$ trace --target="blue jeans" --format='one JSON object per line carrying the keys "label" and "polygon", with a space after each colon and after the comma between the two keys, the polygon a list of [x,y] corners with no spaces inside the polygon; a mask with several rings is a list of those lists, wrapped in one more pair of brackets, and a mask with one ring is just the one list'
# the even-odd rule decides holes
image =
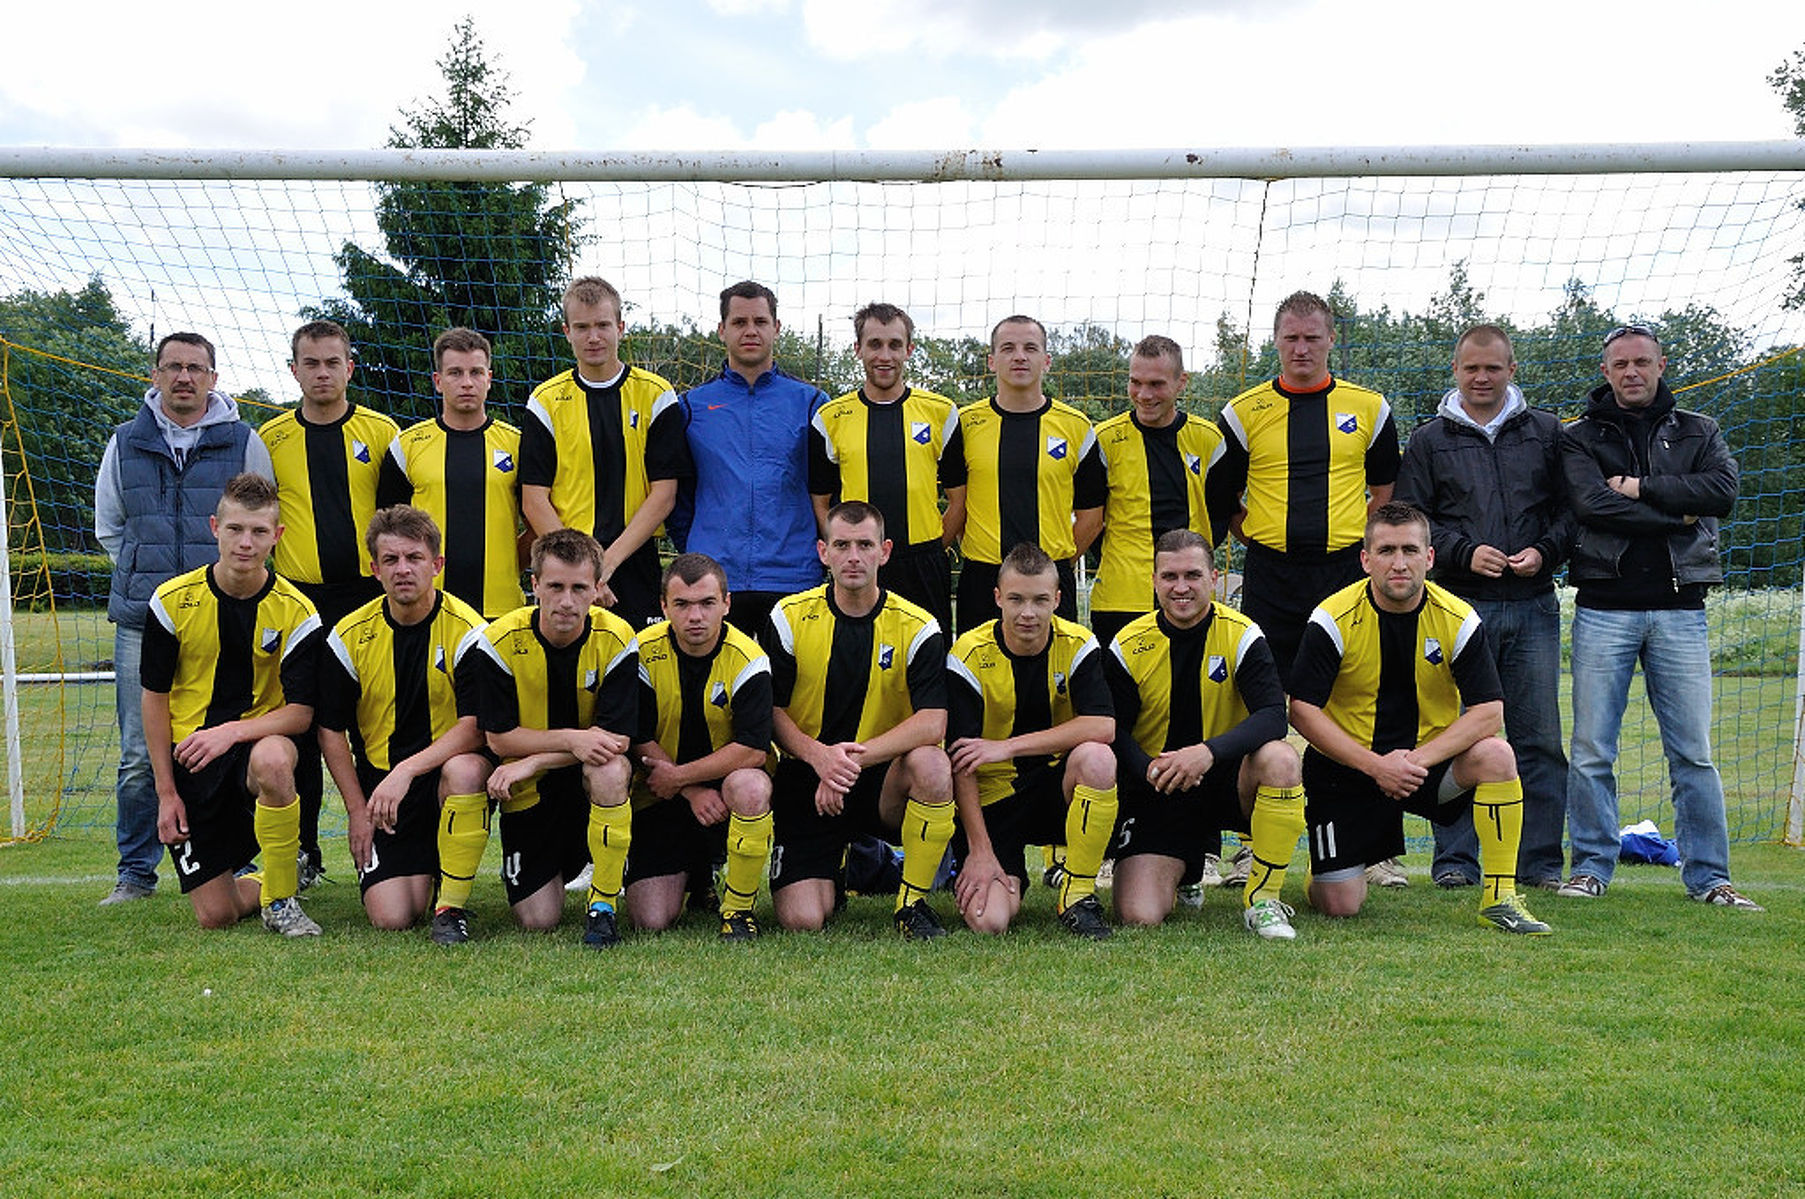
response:
{"label": "blue jeans", "polygon": [[164,849],[157,835],[158,800],[142,722],[140,670],[144,629],[115,624],[114,658],[117,716],[121,747],[117,779],[116,839],[120,855],[117,871],[117,880],[149,888],[157,886],[157,871]]}
{"label": "blue jeans", "polygon": [[[1516,877],[1526,883],[1561,878],[1563,865],[1562,838],[1567,809],[1568,767],[1563,749],[1558,693],[1560,645],[1560,607],[1554,592],[1519,600],[1471,600],[1483,623],[1486,638],[1503,686],[1505,732],[1516,756],[1524,797],[1524,817]],[[1450,871],[1476,882],[1480,877],[1477,840],[1470,813],[1451,825],[1433,825],[1436,852],[1431,874],[1437,876]]]}
{"label": "blue jeans", "polygon": [[1614,767],[1631,678],[1640,659],[1648,698],[1657,722],[1671,780],[1682,880],[1689,894],[1700,894],[1729,881],[1727,823],[1721,778],[1711,758],[1712,680],[1705,613],[1701,610],[1612,611],[1578,608],[1572,634],[1573,728],[1568,793],[1573,872],[1610,882],[1620,851],[1618,796]]}

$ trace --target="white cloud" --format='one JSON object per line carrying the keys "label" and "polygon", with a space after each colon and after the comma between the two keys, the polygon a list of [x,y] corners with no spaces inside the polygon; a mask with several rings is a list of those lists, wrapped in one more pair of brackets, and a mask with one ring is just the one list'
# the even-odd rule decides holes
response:
{"label": "white cloud", "polygon": [[635,113],[617,138],[609,138],[609,148],[639,151],[717,150],[738,148],[746,144],[744,134],[727,118],[700,114],[687,104],[674,107],[645,109]]}
{"label": "white cloud", "polygon": [[783,13],[790,8],[789,0],[707,0],[707,7],[718,15],[734,17]]}
{"label": "white cloud", "polygon": [[936,58],[959,56],[1044,60],[1091,37],[1130,30],[1149,21],[1195,15],[1258,13],[1269,19],[1299,5],[1300,0],[1116,0],[1108,5],[1085,0],[870,0],[850,5],[841,0],[804,0],[803,17],[810,44],[828,57],[846,60],[914,52]]}
{"label": "white cloud", "polygon": [[974,118],[958,98],[949,96],[900,104],[866,130],[865,141],[870,148],[884,150],[954,149],[972,146],[974,138]]}
{"label": "white cloud", "polygon": [[750,144],[757,148],[776,147],[794,150],[850,150],[857,145],[850,116],[826,122],[812,112],[786,109],[756,127]]}

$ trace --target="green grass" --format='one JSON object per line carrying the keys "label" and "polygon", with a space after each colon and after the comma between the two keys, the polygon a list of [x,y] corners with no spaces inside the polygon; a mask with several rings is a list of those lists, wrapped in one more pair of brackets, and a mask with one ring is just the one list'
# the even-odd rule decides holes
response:
{"label": "green grass", "polygon": [[1805,941],[1805,881],[1798,850],[1738,845],[1736,879],[1770,908],[1759,916],[1686,903],[1673,870],[1627,868],[1600,903],[1534,897],[1556,936],[1521,942],[1475,926],[1473,892],[1443,893],[1425,884],[1374,896],[1362,917],[1334,923],[1300,913],[1297,943],[1265,945],[1241,930],[1233,899],[1218,892],[1165,927],[1081,945],[1053,928],[1045,888],[1034,887],[1023,929],[996,941],[959,933],[932,947],[901,943],[888,929],[888,903],[863,898],[825,935],[769,935],[754,947],[719,946],[705,923],[599,955],[580,949],[575,914],[550,938],[512,931],[491,869],[477,883],[478,941],[458,951],[366,928],[349,882],[316,890],[307,904],[328,930],[319,941],[281,943],[254,926],[203,934],[176,895],[101,911],[113,855],[103,836],[0,849],[0,1026],[9,1050],[0,1074],[0,1190],[9,1196],[260,1194],[359,1195],[1422,1195],[1799,1195],[1805,1155],[1798,1145],[1805,1015],[1798,1002],[1798,946]]}

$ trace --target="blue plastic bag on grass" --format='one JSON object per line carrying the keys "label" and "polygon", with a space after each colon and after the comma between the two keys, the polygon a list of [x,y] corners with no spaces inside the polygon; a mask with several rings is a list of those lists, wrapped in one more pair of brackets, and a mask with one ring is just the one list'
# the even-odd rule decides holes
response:
{"label": "blue plastic bag on grass", "polygon": [[1653,821],[1646,820],[1620,829],[1620,861],[1627,864],[1646,864],[1677,866],[1680,860],[1676,843],[1663,836]]}

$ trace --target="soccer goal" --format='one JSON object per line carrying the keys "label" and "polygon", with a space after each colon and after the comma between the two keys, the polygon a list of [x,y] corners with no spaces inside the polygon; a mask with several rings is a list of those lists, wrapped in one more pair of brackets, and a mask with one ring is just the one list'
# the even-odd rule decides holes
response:
{"label": "soccer goal", "polygon": [[[92,480],[105,437],[141,403],[154,338],[192,328],[218,345],[220,380],[254,422],[295,398],[286,367],[290,331],[314,315],[340,320],[358,342],[353,398],[408,422],[434,412],[429,342],[445,326],[471,324],[496,342],[496,409],[517,424],[530,387],[568,364],[556,303],[569,277],[600,273],[627,297],[628,358],[689,386],[720,369],[713,335],[722,287],[751,277],[779,295],[780,365],[837,393],[860,381],[850,349],[853,310],[880,298],[906,307],[919,330],[914,379],[965,401],[985,395],[987,334],[1001,316],[1026,312],[1048,326],[1055,362],[1048,390],[1100,418],[1125,406],[1128,349],[1144,334],[1168,334],[1187,351],[1187,409],[1211,417],[1224,400],[1275,369],[1269,336],[1275,302],[1300,287],[1328,295],[1339,316],[1334,372],[1385,392],[1404,432],[1432,414],[1447,385],[1453,338],[1482,319],[1510,327],[1530,402],[1572,417],[1596,383],[1602,333],[1632,319],[1660,328],[1680,402],[1717,418],[1742,466],[1741,500],[1723,532],[1730,579],[1709,605],[1718,697],[1715,746],[1737,839],[1801,839],[1801,534],[1805,516],[1805,277],[1805,141],[1738,144],[1031,153],[564,155],[533,152],[385,151],[341,154],[0,150],[0,452],[6,495],[6,590],[0,605],[11,838],[110,824],[116,749],[106,562],[92,536]],[[1620,766],[1625,822],[1647,816],[1670,829],[1665,766],[1639,690],[1632,697]]]}

